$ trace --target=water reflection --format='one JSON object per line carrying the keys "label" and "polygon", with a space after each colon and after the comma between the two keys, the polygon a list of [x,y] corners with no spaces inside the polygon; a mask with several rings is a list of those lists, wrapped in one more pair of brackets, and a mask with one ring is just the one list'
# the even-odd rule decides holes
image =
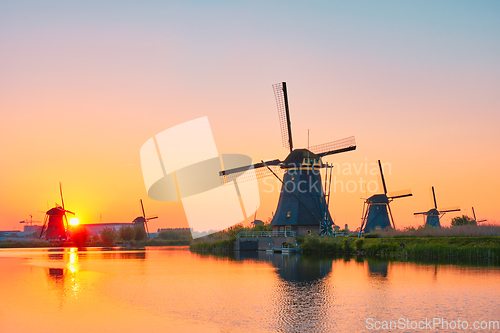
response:
{"label": "water reflection", "polygon": [[386,278],[388,273],[388,269],[389,261],[386,260],[381,258],[375,257],[367,257],[366,260],[368,266],[369,274],[372,276],[377,276],[381,277]]}
{"label": "water reflection", "polygon": [[332,259],[294,254],[274,254],[263,252],[240,251],[235,253],[235,259],[239,261],[246,260],[266,261],[276,268],[276,272],[280,278],[277,283],[269,301],[274,305],[273,309],[275,321],[270,325],[279,332],[326,332],[332,330],[333,322],[324,320],[324,316],[334,304],[330,286],[327,277],[332,271]]}
{"label": "water reflection", "polygon": [[63,279],[64,275],[64,270],[60,268],[49,268],[49,275],[53,280],[56,283],[60,282]]}
{"label": "water reflection", "polygon": [[134,259],[145,260],[146,258],[146,251],[144,250],[130,251],[131,250],[125,251],[117,251],[115,250],[111,251],[107,250],[105,251],[101,251],[99,256],[103,259],[109,260],[120,259]]}
{"label": "water reflection", "polygon": [[68,298],[78,299],[80,293],[82,289],[81,269],[81,262],[91,262],[97,259],[112,260],[137,260],[142,261],[146,260],[146,250],[140,250],[136,251],[132,250],[123,251],[98,248],[91,249],[83,248],[60,248],[56,249],[46,249],[46,258],[49,265],[46,269],[50,288],[57,293],[60,309],[62,308],[65,301]]}

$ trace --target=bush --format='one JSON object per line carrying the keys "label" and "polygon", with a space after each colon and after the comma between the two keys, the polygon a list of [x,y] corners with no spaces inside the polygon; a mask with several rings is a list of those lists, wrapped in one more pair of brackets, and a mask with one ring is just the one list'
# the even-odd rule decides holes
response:
{"label": "bush", "polygon": [[143,224],[136,224],[133,229],[134,229],[135,233],[135,240],[137,241],[141,241],[147,238],[147,234],[146,232]]}
{"label": "bush", "polygon": [[118,232],[122,240],[127,242],[132,241],[135,237],[135,229],[130,226],[121,226]]}
{"label": "bush", "polygon": [[100,238],[102,242],[103,242],[105,246],[114,246],[116,241],[118,237],[118,234],[116,230],[112,228],[108,228],[106,227],[101,231]]}
{"label": "bush", "polygon": [[452,219],[451,224],[453,226],[473,225],[477,225],[477,222],[468,216],[464,215],[460,216],[462,217],[456,217]]}
{"label": "bush", "polygon": [[351,253],[353,250],[353,248],[351,244],[351,240],[349,238],[345,238],[343,242],[343,244],[342,249],[344,253]]}
{"label": "bush", "polygon": [[356,250],[359,251],[363,251],[364,239],[360,238],[355,241]]}

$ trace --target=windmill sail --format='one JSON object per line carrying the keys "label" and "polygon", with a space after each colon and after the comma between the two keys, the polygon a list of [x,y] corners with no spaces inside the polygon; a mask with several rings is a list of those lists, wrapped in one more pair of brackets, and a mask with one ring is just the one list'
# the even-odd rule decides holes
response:
{"label": "windmill sail", "polygon": [[406,189],[404,190],[396,191],[388,193],[388,197],[392,199],[401,198],[405,197],[412,196],[412,194],[411,189]]}
{"label": "windmill sail", "polygon": [[344,152],[357,149],[356,148],[355,136],[351,136],[343,139],[341,139],[327,143],[322,144],[313,146],[308,149],[310,151],[321,157]]}
{"label": "windmill sail", "polygon": [[275,84],[274,83],[273,88],[276,100],[282,136],[283,146],[290,149],[291,153],[293,149],[292,135],[291,130],[291,124],[289,112],[286,82],[281,83]]}
{"label": "windmill sail", "polygon": [[253,180],[264,178],[273,175],[273,171],[276,175],[282,176],[286,170],[279,165],[268,165],[272,172],[267,168],[258,167],[256,170],[251,167],[243,171],[239,171],[230,173],[226,175],[221,175],[220,177],[222,185],[232,182],[236,180],[239,182],[243,182]]}

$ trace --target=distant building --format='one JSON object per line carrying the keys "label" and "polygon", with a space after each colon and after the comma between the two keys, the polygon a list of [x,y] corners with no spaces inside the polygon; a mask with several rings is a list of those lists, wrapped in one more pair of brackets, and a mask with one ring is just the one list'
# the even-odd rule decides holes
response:
{"label": "distant building", "polygon": [[38,236],[39,235],[42,229],[42,226],[38,225],[24,225],[24,234],[30,234],[35,232]]}

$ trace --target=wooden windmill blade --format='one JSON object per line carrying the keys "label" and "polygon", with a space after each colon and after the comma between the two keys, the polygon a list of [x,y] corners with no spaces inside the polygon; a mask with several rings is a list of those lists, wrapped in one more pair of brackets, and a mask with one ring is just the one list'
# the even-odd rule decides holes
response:
{"label": "wooden windmill blade", "polygon": [[415,213],[413,214],[415,215],[427,215],[428,212],[417,212]]}
{"label": "wooden windmill blade", "polygon": [[385,182],[384,174],[383,173],[383,169],[381,163],[381,162],[379,159],[378,161],[380,172],[381,177],[384,190],[384,194],[387,194],[387,188]]}
{"label": "wooden windmill blade", "polygon": [[321,157],[353,150],[357,149],[356,148],[356,144],[354,135],[349,137],[322,144],[313,146],[308,148],[308,150],[317,155]]}
{"label": "wooden windmill blade", "polygon": [[282,134],[283,146],[290,149],[291,153],[293,149],[293,145],[291,129],[291,122],[289,112],[289,110],[286,81],[273,85],[273,88],[276,100],[281,130]]}
{"label": "wooden windmill blade", "polygon": [[388,196],[391,200],[392,199],[407,197],[412,196],[411,189],[404,189],[406,190],[402,190],[389,193]]}
{"label": "wooden windmill blade", "polygon": [[434,208],[437,209],[437,203],[435,193],[434,187],[432,185],[432,192],[434,203]]}
{"label": "wooden windmill blade", "polygon": [[219,175],[222,176],[230,175],[236,173],[245,172],[252,168],[254,169],[261,168],[265,166],[265,164],[270,165],[278,165],[282,162],[278,159],[268,161],[245,166],[226,170],[220,171]]}
{"label": "wooden windmill blade", "polygon": [[461,211],[461,209],[459,208],[448,208],[450,209],[443,210],[439,210],[440,213],[444,213],[453,212]]}
{"label": "wooden windmill blade", "polygon": [[45,232],[47,228],[48,219],[48,215],[45,215],[44,219],[44,223],[41,229],[41,230],[40,234],[38,238],[41,238]]}
{"label": "wooden windmill blade", "polygon": [[61,198],[62,208],[64,212],[64,216],[65,228],[66,237],[68,237],[69,227],[69,225],[66,213],[71,213],[69,214],[75,215],[73,212],[69,211],[66,210],[65,207],[63,196],[62,188],[62,184],[63,183],[59,182],[60,188],[60,194]]}
{"label": "wooden windmill blade", "polygon": [[143,215],[142,215],[144,219],[145,217],[145,212],[142,199],[140,199],[141,208]]}
{"label": "wooden windmill blade", "polygon": [[221,181],[222,185],[229,183],[236,180],[239,181],[245,181],[254,180],[266,177],[272,175],[272,174],[268,169],[263,166],[267,165],[270,166],[274,172],[279,173],[284,173],[280,166],[282,162],[278,159],[269,161],[257,163],[252,165],[245,166],[222,171],[219,174]]}

